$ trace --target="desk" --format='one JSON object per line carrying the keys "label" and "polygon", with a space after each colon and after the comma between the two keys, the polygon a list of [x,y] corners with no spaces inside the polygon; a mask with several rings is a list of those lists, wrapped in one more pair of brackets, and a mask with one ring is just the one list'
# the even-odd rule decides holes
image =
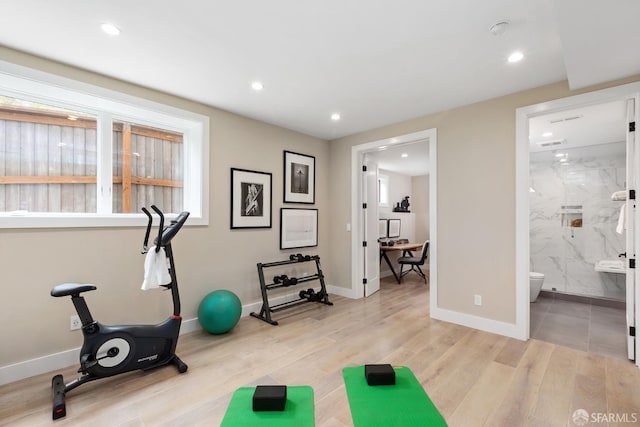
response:
{"label": "desk", "polygon": [[402,256],[408,255],[413,256],[411,251],[422,248],[423,243],[404,243],[402,244],[396,244],[392,246],[384,246],[380,245],[380,250],[381,262],[383,258],[389,267],[395,278],[398,283],[400,283],[400,278],[396,272],[387,254],[392,251],[402,251]]}

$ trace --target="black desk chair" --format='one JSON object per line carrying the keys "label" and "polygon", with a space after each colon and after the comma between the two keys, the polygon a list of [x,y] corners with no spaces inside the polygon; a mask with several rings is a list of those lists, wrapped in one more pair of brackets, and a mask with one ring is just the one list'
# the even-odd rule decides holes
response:
{"label": "black desk chair", "polygon": [[[405,256],[398,258],[398,262],[400,265],[400,280],[404,276],[412,271],[414,271],[423,278],[424,281],[427,282],[426,276],[420,267],[424,265],[428,257],[429,241],[427,241],[422,245],[421,255],[418,257],[411,257]],[[409,270],[403,271],[404,265],[410,265],[411,267]]]}

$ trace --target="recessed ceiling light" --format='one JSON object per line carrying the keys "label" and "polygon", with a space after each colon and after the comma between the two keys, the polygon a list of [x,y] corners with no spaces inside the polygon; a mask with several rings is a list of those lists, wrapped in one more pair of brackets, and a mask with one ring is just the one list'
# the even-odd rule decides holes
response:
{"label": "recessed ceiling light", "polygon": [[406,153],[402,153],[401,156],[403,158],[407,158],[409,155]]}
{"label": "recessed ceiling light", "polygon": [[101,26],[102,31],[109,35],[116,36],[120,34],[120,30],[114,25],[109,23],[103,23]]}
{"label": "recessed ceiling light", "polygon": [[567,162],[567,159],[566,158],[562,158],[558,161],[563,162]]}
{"label": "recessed ceiling light", "polygon": [[331,116],[331,120],[336,121],[340,120],[341,118],[340,114],[336,113],[333,113]]}
{"label": "recessed ceiling light", "polygon": [[549,131],[545,132],[542,135],[542,137],[549,137],[553,135],[553,133]]}
{"label": "recessed ceiling light", "polygon": [[252,83],[251,86],[253,90],[258,91],[262,90],[264,87],[262,83],[258,81],[256,81]]}
{"label": "recessed ceiling light", "polygon": [[387,146],[385,145],[381,146],[380,147],[379,145],[378,150],[382,151],[387,149]]}
{"label": "recessed ceiling light", "polygon": [[563,157],[567,154],[565,153],[557,153],[556,152],[555,157]]}
{"label": "recessed ceiling light", "polygon": [[508,58],[508,62],[513,63],[514,63],[518,62],[522,60],[524,56],[522,52],[516,51],[517,52],[513,52]]}

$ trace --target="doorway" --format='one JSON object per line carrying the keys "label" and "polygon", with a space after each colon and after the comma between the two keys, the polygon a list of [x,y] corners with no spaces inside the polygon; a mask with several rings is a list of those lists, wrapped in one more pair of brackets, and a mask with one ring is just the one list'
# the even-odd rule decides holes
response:
{"label": "doorway", "polygon": [[[352,203],[352,294],[356,299],[365,296],[366,276],[366,258],[378,260],[379,253],[377,227],[370,227],[370,236],[366,235],[363,208],[363,168],[366,153],[378,150],[383,146],[392,147],[419,141],[428,141],[425,150],[429,160],[429,191],[428,198],[429,202],[430,254],[430,306],[435,307],[437,300],[437,236],[436,199],[437,175],[436,165],[437,143],[437,133],[436,128],[370,142],[352,147],[352,192],[353,196]],[[376,261],[377,277],[379,277],[380,264]],[[363,244],[371,240],[372,244]],[[375,253],[375,257],[370,256]]]}
{"label": "doorway", "polygon": [[[531,145],[539,147],[531,151],[545,152],[541,145],[546,144],[547,156],[552,162],[558,156],[556,172],[563,170],[561,161],[571,151],[563,149],[562,145],[568,143],[560,138],[551,138],[547,141],[538,140],[542,135],[531,134],[540,118],[545,116],[565,121],[572,120],[579,121],[579,115],[569,113],[578,109],[590,109],[602,104],[637,105],[640,94],[640,82],[517,109],[516,180],[516,314],[517,330],[522,339],[528,339],[540,325],[537,318],[530,322],[532,311],[529,301],[530,296],[529,273],[535,267],[530,264],[544,265],[544,259],[537,253],[540,246],[530,233],[535,231],[530,224],[531,195],[537,190],[531,183],[531,174],[539,165],[529,167],[534,158],[542,158],[539,153],[530,153]],[[621,295],[626,294],[626,325],[621,325],[621,332],[628,334],[628,354],[630,359],[635,359],[635,334],[639,321],[636,310],[640,303],[640,289],[636,285],[638,272],[627,264],[626,278],[620,281],[626,289],[621,291]],[[567,250],[575,250],[578,246],[571,244],[581,232],[586,235],[584,225],[583,210],[580,203],[563,203],[558,199],[557,207],[550,219],[557,220],[559,238],[568,243]],[[626,145],[626,176],[620,181],[624,191],[637,188],[638,162],[634,141],[635,133],[626,129],[627,123],[638,122],[638,109],[636,108],[620,122],[627,140],[620,145]],[[633,223],[637,222],[638,213],[633,202],[628,204],[627,221],[631,228],[627,230],[626,253],[635,259],[635,247],[640,233],[633,229]],[[576,282],[566,281],[567,275],[560,272],[554,280],[563,277],[558,287],[548,281],[547,286],[558,295],[577,292]],[[577,269],[577,263],[563,263],[561,253],[556,259],[556,268]],[[598,151],[596,145],[582,151]],[[569,173],[560,172],[555,174],[571,177]],[[539,311],[537,305],[533,311],[535,317]],[[537,245],[534,251],[529,247],[533,243]],[[556,245],[556,250],[561,250],[564,245]],[[564,286],[564,292],[560,292],[559,286]],[[603,288],[602,293],[611,291]],[[621,246],[624,251],[625,245],[622,241]],[[589,173],[584,169],[581,174]],[[592,267],[597,267],[594,260]],[[551,272],[552,279],[556,272]]]}

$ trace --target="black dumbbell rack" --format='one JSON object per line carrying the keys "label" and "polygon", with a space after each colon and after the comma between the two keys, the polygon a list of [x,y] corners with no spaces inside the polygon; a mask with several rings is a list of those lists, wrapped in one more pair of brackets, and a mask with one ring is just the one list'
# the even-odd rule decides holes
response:
{"label": "black dumbbell rack", "polygon": [[[271,314],[292,307],[309,302],[316,302],[328,305],[334,305],[329,300],[325,284],[319,256],[307,256],[296,258],[293,254],[290,260],[267,263],[258,263],[257,266],[263,303],[259,313],[251,312],[250,315],[273,325],[278,325],[278,322],[272,319]],[[320,292],[323,296],[313,300],[301,296],[299,299],[271,306],[268,300],[268,291],[279,288],[295,286],[314,280],[319,280],[321,288]],[[311,261],[315,261],[317,273],[312,275],[296,278],[293,285],[291,280],[274,280],[274,282],[267,284],[264,277],[264,269],[272,267]]]}

